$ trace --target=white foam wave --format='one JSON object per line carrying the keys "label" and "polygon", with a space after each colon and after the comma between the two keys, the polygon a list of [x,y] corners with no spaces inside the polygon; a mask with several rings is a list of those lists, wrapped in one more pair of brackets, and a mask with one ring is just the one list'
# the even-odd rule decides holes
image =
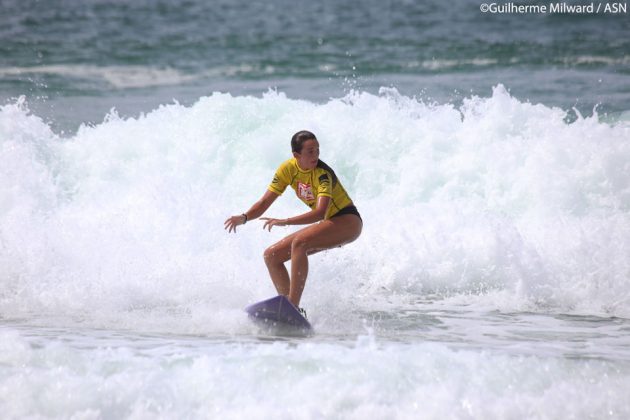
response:
{"label": "white foam wave", "polygon": [[97,337],[100,346],[72,343],[76,337],[35,345],[19,333],[0,331],[0,408],[6,418],[205,418],[215,415],[224,418],[342,418],[355,419],[424,418],[429,419],[458,418],[624,418],[630,414],[626,391],[629,384],[628,367],[599,360],[585,361],[568,358],[504,355],[490,352],[456,351],[440,345],[420,343],[408,346],[380,344],[367,335],[347,346],[319,343],[297,344],[277,343],[250,345],[224,343],[211,345],[200,340],[174,344],[145,337],[134,337],[135,343]]}
{"label": "white foam wave", "polygon": [[434,59],[430,60],[408,62],[407,67],[412,68],[420,67],[429,70],[440,70],[456,68],[462,66],[485,67],[495,65],[499,62],[497,59],[487,58],[459,59]]}
{"label": "white foam wave", "polygon": [[[273,293],[261,256],[264,248],[293,229],[278,229],[268,234],[254,221],[230,236],[222,230],[225,217],[243,211],[262,195],[276,166],[289,156],[288,138],[302,127],[316,131],[322,144],[322,158],[334,167],[364,216],[365,230],[360,240],[346,248],[313,256],[305,301],[313,309],[325,308],[319,322],[332,322],[339,313],[382,307],[385,301],[405,305],[430,297],[485,305],[506,310],[545,310],[630,316],[630,126],[627,122],[601,123],[597,115],[566,124],[564,110],[518,101],[499,85],[489,98],[469,97],[459,109],[451,105],[429,105],[386,88],[378,96],[360,92],[322,104],[288,99],[273,91],[260,98],[213,94],[188,107],[177,104],[165,105],[137,119],[121,119],[113,112],[101,125],[81,127],[72,138],[58,138],[40,118],[30,114],[23,102],[0,108],[0,312],[5,318],[53,314],[102,325],[133,326],[139,324],[181,331],[233,331],[248,327],[235,315],[245,304]],[[284,217],[305,210],[287,193],[268,213]]]}
{"label": "white foam wave", "polygon": [[24,67],[8,67],[0,68],[0,77],[12,77],[26,75],[52,75],[75,79],[92,80],[106,83],[116,89],[142,88],[146,87],[180,85],[204,78],[229,77],[254,73],[263,73],[272,76],[276,71],[276,67],[268,65],[260,68],[247,64],[213,67],[197,73],[186,73],[170,67],[158,67],[134,65],[116,66],[103,66],[71,64]]}
{"label": "white foam wave", "polygon": [[173,68],[159,68],[147,66],[102,66],[71,64],[63,65],[59,64],[33,67],[10,67],[0,68],[0,77],[39,74],[44,74],[83,79],[93,79],[105,81],[115,88],[119,89],[149,87],[153,86],[176,85],[196,80],[199,76],[185,74]]}
{"label": "white foam wave", "polygon": [[[420,68],[433,71],[446,70],[462,67],[490,67],[499,64],[501,60],[494,58],[489,58],[478,57],[469,59],[435,59],[419,61],[417,60],[408,62],[406,67],[411,69]],[[622,56],[581,55],[579,56],[567,56],[558,58],[558,60],[568,66],[591,65],[628,65],[630,62],[630,56],[626,55]],[[506,61],[513,65],[521,63],[523,58],[513,57]]]}
{"label": "white foam wave", "polygon": [[568,57],[563,58],[564,63],[568,65],[596,64],[611,65],[626,65],[630,64],[630,55],[617,56],[613,57],[609,56],[587,55]]}

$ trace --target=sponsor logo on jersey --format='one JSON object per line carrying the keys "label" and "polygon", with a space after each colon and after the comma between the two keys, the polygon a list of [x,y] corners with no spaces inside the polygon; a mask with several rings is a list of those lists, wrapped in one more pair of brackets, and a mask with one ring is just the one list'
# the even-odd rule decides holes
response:
{"label": "sponsor logo on jersey", "polygon": [[309,184],[305,184],[301,182],[298,182],[297,189],[297,194],[299,198],[306,201],[310,201],[315,199],[314,195],[312,191],[312,186]]}

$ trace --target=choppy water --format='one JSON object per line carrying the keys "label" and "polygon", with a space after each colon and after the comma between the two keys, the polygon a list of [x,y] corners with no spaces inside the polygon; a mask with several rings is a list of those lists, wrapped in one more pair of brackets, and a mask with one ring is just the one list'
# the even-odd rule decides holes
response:
{"label": "choppy water", "polygon": [[[447,9],[442,3],[384,2],[303,4],[277,1],[250,4],[186,2],[2,2],[0,21],[0,410],[3,418],[629,418],[627,390],[630,384],[630,111],[628,18],[621,16],[482,16],[477,3],[459,2]],[[254,221],[230,236],[222,228],[228,215],[240,213],[261,196],[278,164],[290,156],[289,137],[301,128],[318,134],[323,159],[335,169],[366,221],[362,238],[347,247],[312,256],[304,303],[316,333],[308,338],[273,336],[258,330],[245,316],[243,307],[274,294],[262,260],[263,249],[295,228],[266,232]],[[306,209],[287,192],[268,212],[270,216],[290,216]]]}
{"label": "choppy water", "polygon": [[[3,384],[3,415],[18,418],[40,412],[52,417],[101,418],[269,418],[466,418],[625,418],[630,411],[626,392],[630,370],[627,350],[628,321],[580,317],[545,316],[530,314],[495,314],[471,315],[469,311],[447,313],[435,310],[422,314],[423,323],[401,323],[414,332],[411,341],[392,339],[393,331],[380,338],[368,328],[353,338],[348,335],[320,336],[306,340],[271,339],[254,335],[214,337],[132,333],[107,330],[65,329],[14,325],[0,329]],[[471,321],[478,323],[479,330],[471,332]],[[388,327],[401,328],[398,322],[387,322]]]}
{"label": "choppy water", "polygon": [[74,131],[81,122],[99,122],[113,106],[125,115],[139,115],[175,98],[182,103],[190,104],[213,91],[259,95],[271,85],[293,98],[324,102],[333,97],[340,97],[352,89],[376,93],[381,86],[394,87],[407,96],[420,96],[440,103],[461,101],[472,94],[489,96],[494,85],[502,82],[518,98],[570,110],[577,108],[584,115],[591,115],[594,107],[614,117],[630,109],[630,20],[627,15],[598,14],[584,15],[557,14],[529,15],[480,13],[480,1],[460,0],[446,4],[437,0],[419,2],[398,0],[349,2],[328,0],[316,2],[277,0],[261,2],[239,1],[163,1],[55,0],[46,2],[5,0],[0,6],[0,101],[26,94],[30,96],[32,109],[52,122],[57,130]]}

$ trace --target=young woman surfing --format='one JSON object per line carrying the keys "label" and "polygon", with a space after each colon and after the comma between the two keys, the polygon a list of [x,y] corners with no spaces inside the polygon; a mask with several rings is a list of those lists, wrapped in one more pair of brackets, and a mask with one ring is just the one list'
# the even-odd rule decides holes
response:
{"label": "young woman surfing", "polygon": [[[298,308],[308,273],[308,255],[352,242],[360,236],[362,229],[362,220],[355,206],[332,169],[319,159],[319,144],[314,134],[308,131],[300,131],[292,136],[291,146],[294,157],[281,164],[266,192],[247,212],[228,218],[225,222],[225,229],[236,232],[237,226],[262,216],[275,200],[290,186],[294,189],[298,198],[310,207],[310,211],[287,219],[265,218],[263,229],[271,230],[275,226],[300,225],[310,225],[289,235],[265,250],[264,259],[272,280],[278,293],[286,296]],[[284,263],[291,260],[291,273],[290,276]]]}

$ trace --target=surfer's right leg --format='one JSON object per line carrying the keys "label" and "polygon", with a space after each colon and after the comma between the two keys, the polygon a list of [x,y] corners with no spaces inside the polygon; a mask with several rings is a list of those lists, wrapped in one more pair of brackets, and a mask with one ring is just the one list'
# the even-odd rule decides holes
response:
{"label": "surfer's right leg", "polygon": [[[291,260],[292,247],[296,236],[310,228],[307,226],[287,236],[276,243],[268,247],[264,252],[263,257],[273,283],[279,295],[289,296],[290,292],[290,275],[284,263]],[[315,250],[308,253],[310,254],[317,252]]]}
{"label": "surfer's right leg", "polygon": [[264,260],[271,278],[278,293],[280,295],[288,296],[290,291],[290,277],[287,269],[284,263],[291,259],[291,248],[293,239],[299,231],[286,237],[267,248],[264,252]]}

